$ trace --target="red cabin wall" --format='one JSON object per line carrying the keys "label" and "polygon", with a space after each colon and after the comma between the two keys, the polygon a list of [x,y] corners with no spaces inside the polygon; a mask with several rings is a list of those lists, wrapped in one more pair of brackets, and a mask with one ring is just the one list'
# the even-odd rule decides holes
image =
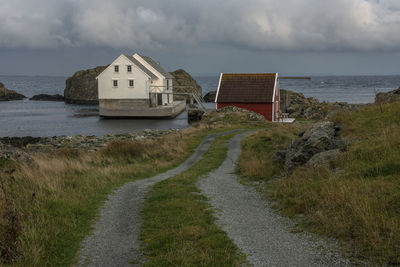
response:
{"label": "red cabin wall", "polygon": [[267,120],[272,121],[272,107],[273,103],[261,103],[263,104],[257,103],[217,103],[217,109],[219,109],[228,106],[237,106],[235,107],[246,109],[255,112],[264,116]]}

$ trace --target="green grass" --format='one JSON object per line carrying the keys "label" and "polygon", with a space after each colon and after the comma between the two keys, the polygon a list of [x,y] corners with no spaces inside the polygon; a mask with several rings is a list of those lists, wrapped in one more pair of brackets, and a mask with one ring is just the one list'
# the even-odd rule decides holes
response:
{"label": "green grass", "polygon": [[[35,157],[38,167],[18,166],[14,163],[2,161],[1,177],[2,187],[0,194],[0,248],[2,252],[1,259],[4,264],[15,266],[67,266],[76,262],[80,243],[89,232],[100,207],[104,202],[110,192],[127,182],[152,176],[176,166],[188,157],[201,141],[212,129],[204,131],[190,129],[183,134],[180,133],[153,141],[145,141],[145,145],[139,142],[128,143],[114,142],[101,151],[94,153],[71,153],[71,151],[60,151],[52,155],[39,156]],[[12,230],[13,235],[8,234],[10,230],[9,224],[16,218],[19,227]],[[19,167],[12,177],[3,171],[15,166]],[[5,252],[11,248],[13,252],[12,259],[9,259]],[[10,215],[11,209],[16,211]]]}
{"label": "green grass", "polygon": [[198,179],[219,167],[226,157],[227,150],[226,143],[233,135],[228,135],[218,138],[205,155],[203,159],[187,171],[172,178],[156,184],[151,193],[151,197],[145,204],[143,212],[143,226],[141,237],[144,243],[143,248],[147,258],[145,266],[241,266],[245,258],[232,241],[228,238],[227,234],[216,225],[216,218],[205,197],[201,195],[195,184]]}
{"label": "green grass", "polygon": [[[10,266],[68,266],[77,262],[77,256],[82,240],[90,233],[92,225],[99,213],[99,209],[112,191],[127,182],[150,177],[179,165],[191,154],[207,134],[238,128],[251,128],[256,126],[237,123],[229,125],[200,125],[154,140],[135,141],[129,142],[115,141],[103,149],[97,152],[88,152],[66,149],[60,150],[54,153],[33,155],[38,167],[31,167],[0,159],[0,265],[4,264]],[[13,169],[17,170],[10,176],[7,172]]]}
{"label": "green grass", "polygon": [[[400,265],[400,103],[383,105],[382,113],[379,106],[371,105],[354,112],[348,112],[339,114],[333,119],[344,126],[340,136],[349,140],[349,150],[326,166],[314,169],[301,167],[297,169],[287,178],[274,180],[267,184],[267,195],[277,202],[277,207],[283,214],[299,219],[300,228],[339,240],[344,252],[356,262],[365,261],[379,266]],[[255,155],[247,154],[251,158],[260,160],[264,165],[277,167],[268,155],[264,157],[264,151],[251,150]],[[259,138],[247,141],[252,145],[245,148],[266,146],[280,140],[272,137],[272,141]],[[264,176],[260,175],[257,179],[268,180],[273,172],[268,170]],[[333,172],[334,169],[342,169],[344,172]],[[241,169],[246,171],[246,166],[242,165]]]}

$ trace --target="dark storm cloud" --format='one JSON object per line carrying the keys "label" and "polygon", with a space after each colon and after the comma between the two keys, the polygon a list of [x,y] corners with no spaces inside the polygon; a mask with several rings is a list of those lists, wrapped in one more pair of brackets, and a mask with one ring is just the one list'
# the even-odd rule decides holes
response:
{"label": "dark storm cloud", "polygon": [[139,49],[167,49],[172,46],[186,46],[208,44],[220,44],[257,50],[294,51],[400,51],[400,1],[396,0],[279,0],[205,0],[201,1],[189,0],[112,0],[15,0],[11,1],[0,0],[0,48],[38,48],[43,49],[65,47],[106,47],[122,49],[132,48]]}

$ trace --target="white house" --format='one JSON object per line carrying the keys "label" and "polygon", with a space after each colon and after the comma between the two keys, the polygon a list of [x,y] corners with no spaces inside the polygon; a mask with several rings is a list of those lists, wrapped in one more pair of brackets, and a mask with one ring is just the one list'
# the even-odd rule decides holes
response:
{"label": "white house", "polygon": [[122,54],[101,73],[96,78],[98,82],[99,111],[101,116],[108,117],[174,117],[185,109],[185,103],[182,101],[173,101],[173,76],[166,71],[161,65],[151,58],[143,55],[135,54],[132,56]]}

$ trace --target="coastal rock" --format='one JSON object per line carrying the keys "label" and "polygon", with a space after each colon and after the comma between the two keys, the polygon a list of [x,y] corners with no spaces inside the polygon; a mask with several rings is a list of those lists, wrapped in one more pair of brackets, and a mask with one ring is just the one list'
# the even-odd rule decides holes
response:
{"label": "coastal rock", "polygon": [[29,98],[29,100],[38,101],[64,101],[64,96],[58,94],[52,95],[44,94],[40,94],[38,95],[34,95],[33,97]]}
{"label": "coastal rock", "polygon": [[237,122],[266,122],[266,119],[261,115],[252,111],[251,111],[233,106],[228,106],[223,108],[215,110],[208,114],[204,114],[201,122],[205,124],[210,124],[214,123],[227,124]]}
{"label": "coastal rock", "polygon": [[[175,93],[193,93],[199,96],[200,98],[202,95],[202,89],[191,75],[184,70],[183,69],[179,69],[169,73],[174,77],[173,84]],[[181,95],[175,95],[174,98],[176,100],[184,100],[189,101],[189,96]]]}
{"label": "coastal rock", "polygon": [[35,162],[30,155],[21,149],[9,145],[1,144],[0,142],[0,160],[2,161],[6,160],[8,161],[12,161],[22,163],[24,163],[30,166],[36,166]]}
{"label": "coastal rock", "polygon": [[400,88],[397,89],[386,93],[380,93],[376,94],[375,101],[376,104],[380,104],[389,103],[400,101]]}
{"label": "coastal rock", "polygon": [[284,113],[288,113],[289,117],[299,118],[314,119],[318,120],[321,119],[332,117],[332,115],[338,112],[347,111],[351,111],[356,109],[360,106],[358,105],[341,102],[330,103],[328,102],[321,102],[317,99],[312,97],[306,98],[303,94],[294,92],[289,90],[280,89],[280,110]]}
{"label": "coastal rock", "polygon": [[203,98],[205,102],[215,102],[216,96],[217,91],[210,91],[212,92],[208,92]]}
{"label": "coastal rock", "polygon": [[197,109],[189,109],[188,112],[188,120],[189,124],[200,121],[202,118],[205,112],[201,110]]}
{"label": "coastal rock", "polygon": [[22,100],[26,98],[25,96],[16,92],[12,90],[7,89],[4,85],[5,84],[0,83],[0,101],[7,101],[18,100]]}
{"label": "coastal rock", "polygon": [[[315,155],[326,151],[338,149],[343,149],[346,143],[339,140],[337,131],[341,128],[335,126],[333,122],[319,122],[314,124],[304,131],[296,141],[290,146],[285,155],[285,171],[290,172],[298,166],[304,165]],[[318,156],[310,164],[314,165],[332,156],[337,152],[332,152]],[[281,154],[278,158],[282,158]]]}
{"label": "coastal rock", "polygon": [[65,102],[71,104],[98,104],[98,83],[96,77],[108,66],[101,66],[91,69],[78,71],[71,77],[66,80],[66,85],[64,93]]}
{"label": "coastal rock", "polygon": [[146,129],[141,132],[135,132],[127,134],[111,134],[103,136],[87,136],[83,135],[67,136],[41,137],[6,137],[0,138],[0,144],[2,144],[29,152],[49,152],[61,149],[73,149],[80,150],[95,151],[105,146],[111,142],[117,140],[128,141],[132,141],[140,139],[151,139],[160,137],[180,130],[175,129],[163,130],[154,130]]}

